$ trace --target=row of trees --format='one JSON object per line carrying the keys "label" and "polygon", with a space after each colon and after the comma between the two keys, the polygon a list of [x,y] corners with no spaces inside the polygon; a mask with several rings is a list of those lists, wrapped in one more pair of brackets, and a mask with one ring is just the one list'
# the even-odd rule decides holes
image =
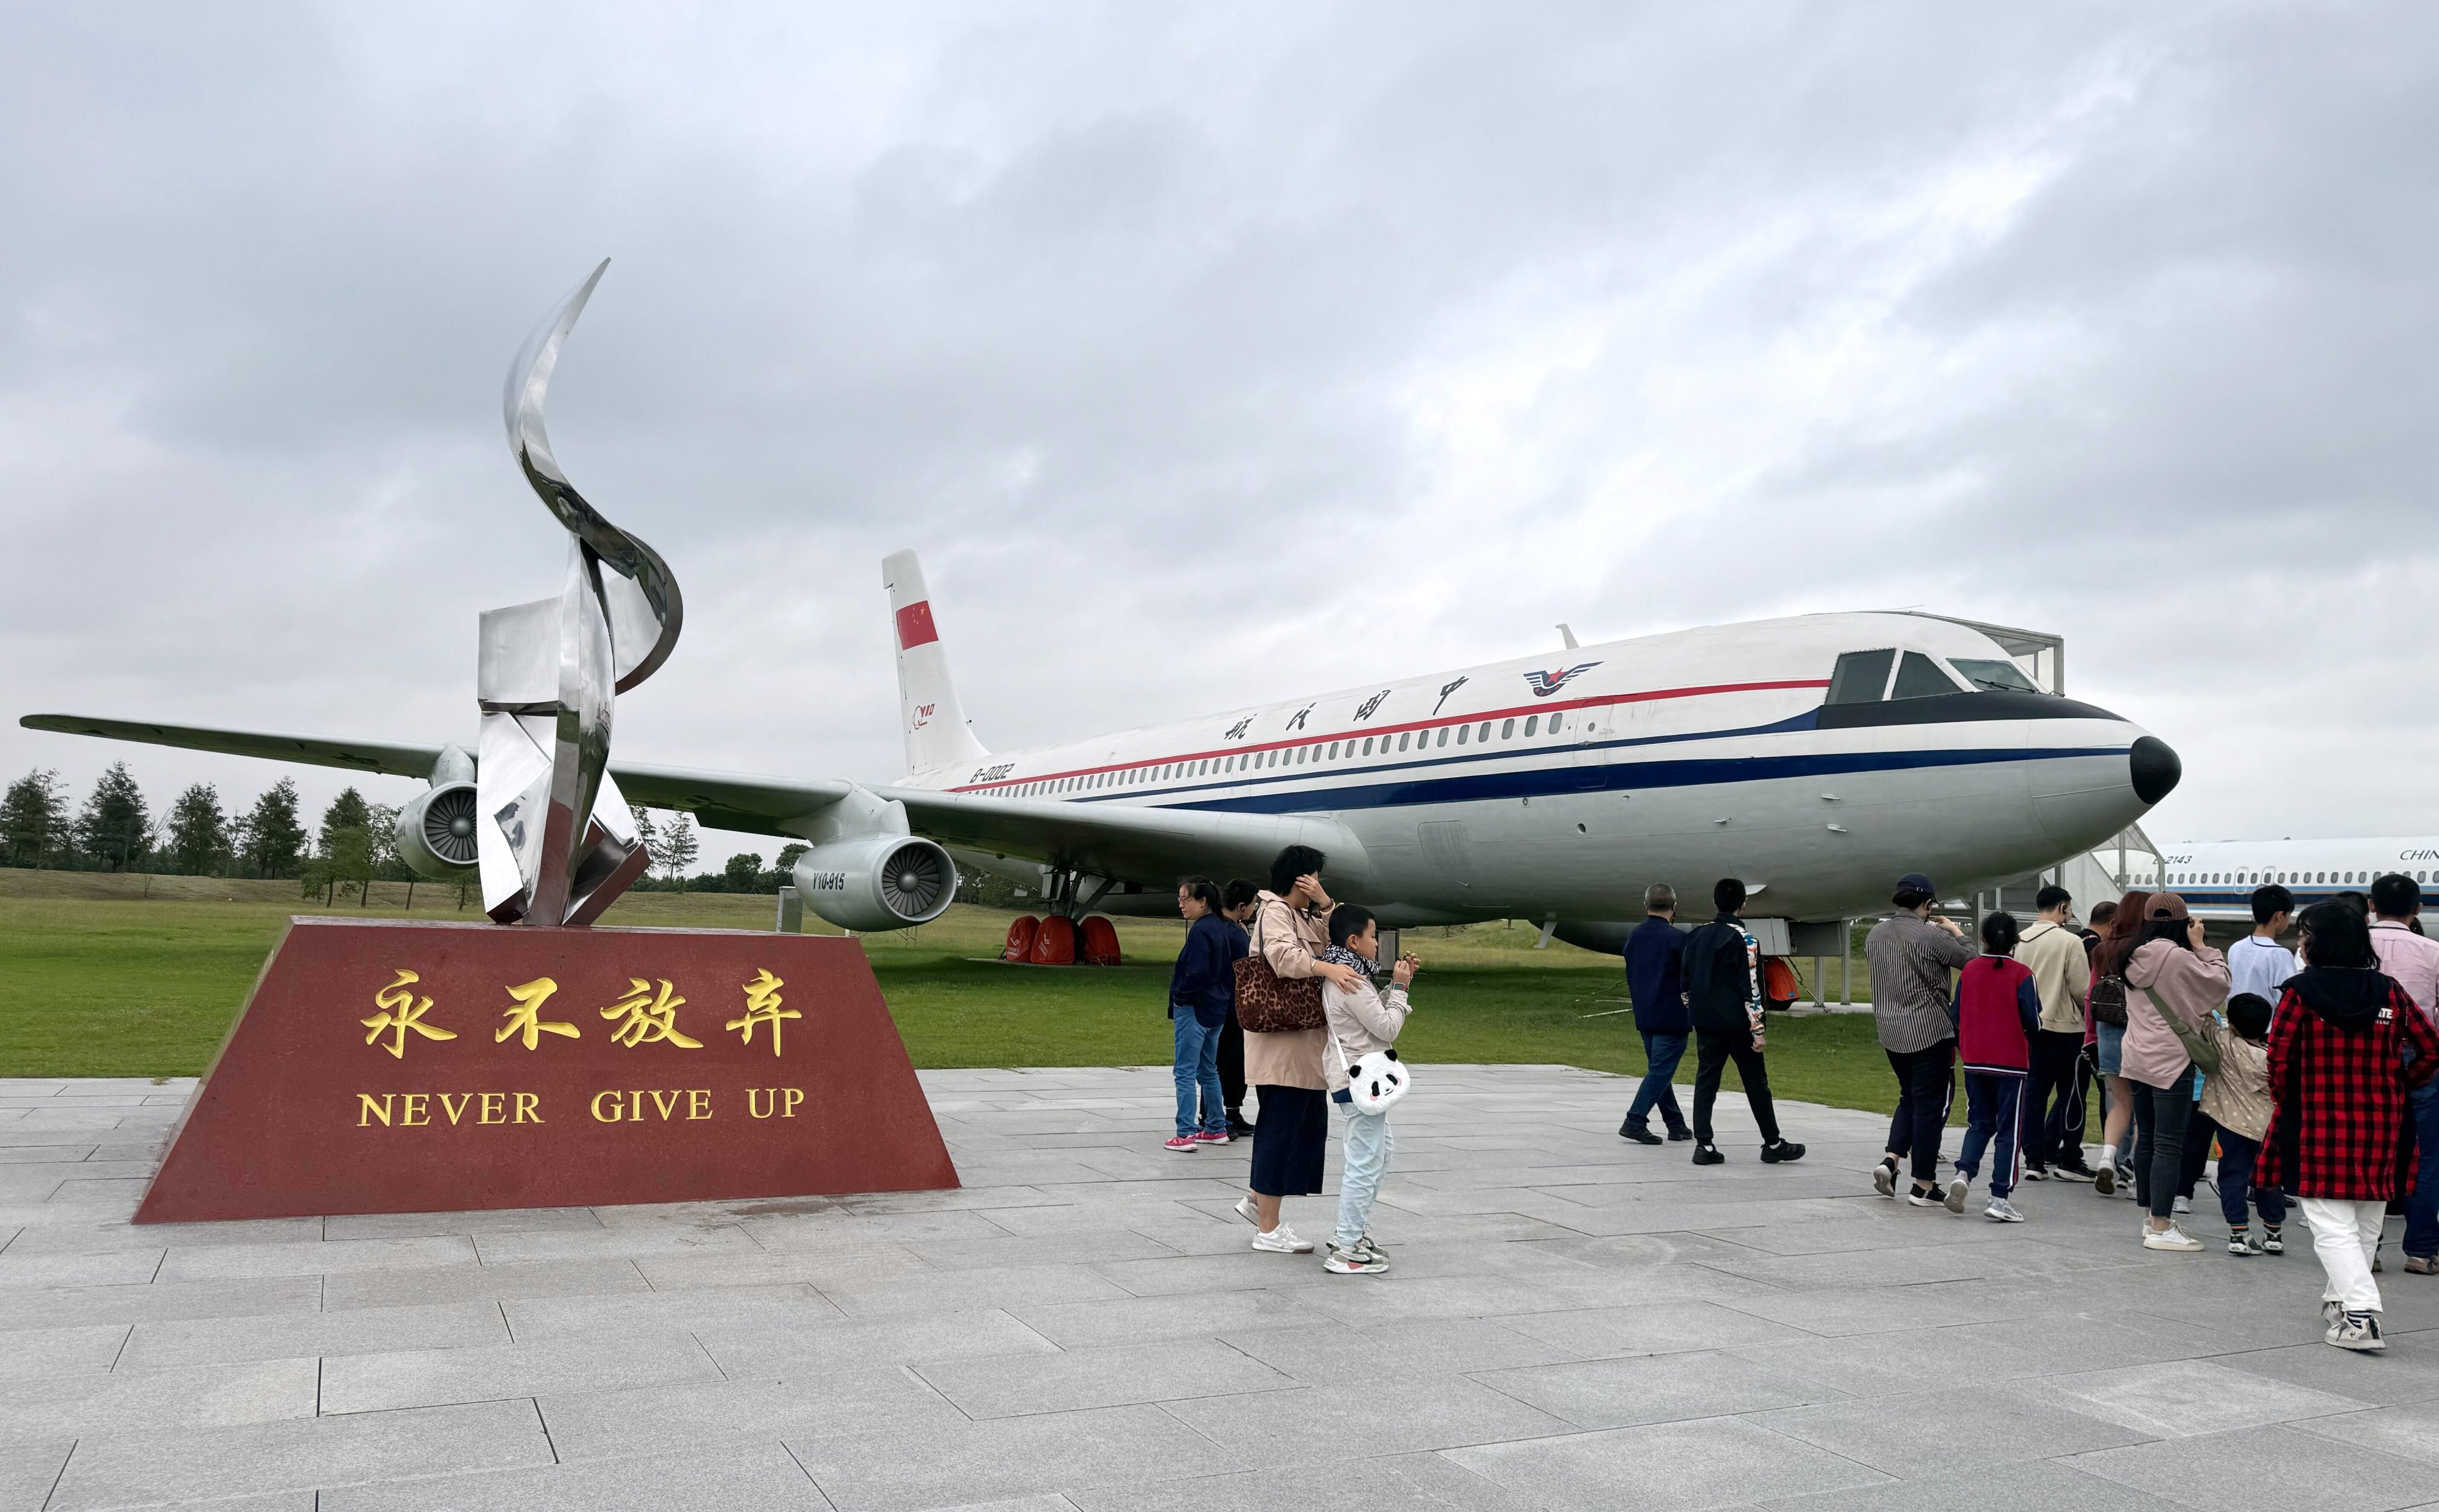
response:
{"label": "row of trees", "polygon": [[[0,794],[0,865],[58,869],[170,872],[192,875],[297,879],[311,893],[334,897],[374,881],[413,881],[415,876],[396,850],[396,807],[369,802],[351,785],[334,798],[310,832],[301,821],[296,783],[285,775],[240,813],[229,809],[212,785],[198,783],[184,789],[157,821],[125,762],[105,771],[81,806],[75,806],[56,771],[37,769]],[[677,812],[656,821],[650,811],[635,807],[633,816],[658,875],[637,882],[639,890],[775,895],[809,846],[794,842],[782,847],[767,871],[758,853],[734,854],[721,870],[689,875],[701,847],[691,815]],[[960,897],[974,901],[989,879],[961,879]]]}
{"label": "row of trees", "polygon": [[810,847],[798,842],[782,846],[772,868],[765,870],[759,853],[740,853],[731,856],[720,871],[687,875],[699,848],[689,816],[679,814],[674,821],[655,827],[642,809],[637,809],[637,819],[661,878],[637,882],[638,889],[721,893],[775,894],[781,885],[790,881],[795,863]]}
{"label": "row of trees", "polygon": [[[316,893],[370,881],[413,879],[395,845],[396,807],[369,802],[351,785],[334,798],[312,831],[302,822],[297,784],[285,775],[240,812],[230,809],[211,784],[194,783],[179,793],[164,815],[156,817],[125,761],[105,771],[80,807],[55,770],[38,770],[11,784],[0,797],[0,863],[17,867],[298,879]],[[724,871],[688,879],[701,846],[691,816],[681,812],[659,822],[641,807],[632,810],[664,887],[718,891],[774,891],[804,845],[783,848],[776,872],[761,873],[759,856],[733,857]]]}
{"label": "row of trees", "polygon": [[38,770],[11,784],[0,797],[0,861],[10,866],[94,870],[171,870],[187,874],[295,877],[309,857],[309,835],[300,821],[296,785],[284,776],[240,814],[231,815],[211,785],[193,784],[179,794],[164,817],[156,819],[124,761],[104,772],[81,806],[74,806],[56,770]]}

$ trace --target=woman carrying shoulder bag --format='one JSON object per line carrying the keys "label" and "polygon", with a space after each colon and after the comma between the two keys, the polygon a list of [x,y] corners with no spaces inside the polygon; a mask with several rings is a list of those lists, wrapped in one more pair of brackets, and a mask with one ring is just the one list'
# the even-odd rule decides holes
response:
{"label": "woman carrying shoulder bag", "polygon": [[2144,1248],[2179,1253],[2197,1253],[2204,1246],[2182,1233],[2172,1217],[2182,1171],[2184,1145],[2193,1106],[2193,1063],[2168,1020],[2171,1016],[2193,1028],[2227,1000],[2231,979],[2222,952],[2203,943],[2203,923],[2191,917],[2183,898],[2172,892],[2156,892],[2143,905],[2144,931],[2121,969],[2127,987],[2127,1023],[2121,1045],[2121,1073],[2131,1086],[2133,1109],[2143,1152],[2137,1166],[2137,1195],[2149,1213],[2143,1237]]}
{"label": "woman carrying shoulder bag", "polygon": [[1258,1101],[1248,1196],[1235,1209],[1258,1230],[1251,1248],[1264,1253],[1309,1254],[1314,1248],[1283,1221],[1279,1208],[1284,1196],[1319,1194],[1323,1189],[1329,1112],[1322,1058],[1326,1034],[1319,989],[1324,980],[1349,988],[1360,973],[1321,958],[1329,948],[1327,919],[1334,903],[1321,884],[1325,855],[1309,846],[1291,845],[1272,863],[1271,887],[1257,895],[1252,954],[1238,965],[1237,1013],[1244,1031],[1245,1076]]}

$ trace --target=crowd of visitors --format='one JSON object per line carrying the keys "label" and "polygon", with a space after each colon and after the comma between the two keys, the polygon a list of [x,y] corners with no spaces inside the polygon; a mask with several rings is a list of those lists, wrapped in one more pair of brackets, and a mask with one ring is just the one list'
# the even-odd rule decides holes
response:
{"label": "crowd of visitors", "polygon": [[[2065,888],[2040,888],[2029,925],[2003,912],[1981,918],[1977,952],[1925,874],[1907,873],[1865,942],[1876,1034],[1896,1083],[1889,1136],[1870,1179],[1878,1196],[1961,1215],[1978,1181],[1988,1220],[2019,1223],[2018,1182],[2090,1183],[2095,1195],[2139,1201],[2144,1250],[2190,1254],[2207,1247],[2184,1230],[2198,1183],[2212,1175],[2233,1258],[2283,1255],[2288,1212],[2300,1210],[2322,1267],[2324,1340],[2351,1351],[2381,1351],[2380,1245],[2389,1215],[2402,1214],[2405,1272],[2439,1275],[2439,943],[2422,934],[2420,885],[2401,874],[2303,910],[2274,883],[2251,895],[2254,929],[2222,954],[2179,894],[2138,890],[2095,905],[2082,926]],[[1373,1206],[1396,1147],[1388,1110],[1412,1083],[1394,1047],[1411,1013],[1414,955],[1384,963],[1375,916],[1328,896],[1323,854],[1299,845],[1278,854],[1266,888],[1187,878],[1177,896],[1189,931],[1169,986],[1175,1046],[1176,1151],[1254,1138],[1247,1194],[1237,1205],[1261,1253],[1312,1254],[1280,1211],[1284,1198],[1322,1193],[1333,1106],[1344,1120],[1338,1207],[1322,1263],[1334,1274],[1385,1272],[1390,1256],[1369,1232]],[[1781,1133],[1768,1075],[1763,957],[1738,879],[1718,881],[1708,923],[1680,927],[1674,888],[1653,884],[1625,949],[1629,990],[1647,1064],[1617,1133],[1640,1147],[1690,1142],[1696,1165],[1724,1164],[1711,1119],[1726,1067],[1735,1065],[1769,1165],[1801,1160],[1807,1149]],[[1961,1065],[1967,1126],[1944,1185],[1938,1168]],[[1690,1042],[1697,1056],[1690,1120],[1679,1104],[1674,1078]],[[2087,1159],[2087,1109],[2100,1094],[2099,1160]],[[1240,1113],[1248,1084],[1258,1102],[1257,1123]]]}
{"label": "crowd of visitors", "polygon": [[[2439,1275],[2439,944],[2421,934],[2419,884],[2401,874],[2380,878],[2366,895],[2318,903],[2297,918],[2287,888],[2266,884],[2252,896],[2255,930],[2222,955],[2178,894],[2136,891],[2094,907],[2090,930],[2075,927],[2071,895],[2056,885],[2040,889],[2030,927],[2001,912],[1981,920],[1981,952],[1965,945],[1963,929],[1934,913],[1936,886],[1918,872],[1898,880],[1893,910],[1865,938],[1877,1033],[1897,1084],[1888,1147],[1872,1173],[1877,1193],[1915,1205],[1960,1213],[1988,1157],[1986,1218],[2023,1222],[2012,1198],[2017,1181],[2090,1181],[2102,1198],[2124,1192],[2144,1205],[2143,1248],[2175,1254],[2205,1249],[2179,1221],[2216,1150],[2216,1184],[2232,1257],[2280,1256],[2289,1203],[2302,1211],[2323,1267],[2324,1340],[2354,1351],[2380,1351],[2379,1245],[2387,1215],[2402,1212],[2407,1272]],[[1651,890],[1649,921],[1629,939],[1629,983],[1640,1023],[1647,1002],[1664,1033],[1645,1032],[1655,1075],[1681,1010],[1668,988],[1692,1006],[1699,934],[1680,937],[1678,972],[1669,974],[1667,890]],[[1960,1059],[1967,1106],[1967,1129],[1944,1190],[1936,1175]],[[1620,1134],[1649,1145],[1647,1110],[1668,1107],[1647,1076]],[[2099,1163],[2085,1160],[2085,1110],[2096,1074],[2105,1109]],[[1754,1109],[1765,1141],[1779,1138],[1764,1084]],[[1705,1103],[1697,1090],[1697,1162],[1710,1147]],[[2290,924],[2300,925],[2299,952],[2278,943]],[[1720,883],[1723,909],[1742,887]]]}

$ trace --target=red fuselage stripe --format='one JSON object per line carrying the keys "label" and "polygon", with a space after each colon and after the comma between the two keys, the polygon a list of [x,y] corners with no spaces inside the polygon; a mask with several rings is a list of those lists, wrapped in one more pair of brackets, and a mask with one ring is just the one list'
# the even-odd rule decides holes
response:
{"label": "red fuselage stripe", "polygon": [[1191,753],[1021,776],[948,788],[952,792],[982,792],[1135,769],[1320,744],[1355,738],[1389,737],[1411,731],[1472,724],[1534,714],[1548,714],[1583,708],[1742,692],[1825,688],[1829,685],[1825,678],[1694,686],[1535,703],[1457,717],[1438,718],[1390,725],[1325,733],[1261,744],[1235,745]]}

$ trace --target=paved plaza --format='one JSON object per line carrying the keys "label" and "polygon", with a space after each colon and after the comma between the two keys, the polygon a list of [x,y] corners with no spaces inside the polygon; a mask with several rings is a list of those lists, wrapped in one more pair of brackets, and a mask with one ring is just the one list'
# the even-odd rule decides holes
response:
{"label": "paved plaza", "polygon": [[[345,1218],[137,1229],[126,1222],[190,1082],[0,1081],[0,1512],[199,1504],[254,1512],[722,1506],[880,1512],[990,1505],[1015,1512],[1666,1508],[1758,1503],[1807,1508],[2385,1508],[2439,1503],[2439,1278],[2387,1273],[2389,1355],[2359,1359],[2319,1343],[2318,1271],[2304,1234],[2283,1260],[2142,1252],[2134,1205],[2078,1185],[2026,1185],[2021,1227],[1876,1200],[1865,1178],[1886,1123],[1868,1114],[1783,1104],[1805,1163],[1761,1166],[1739,1097],[1725,1100],[1727,1166],[1698,1172],[1682,1147],[1631,1147],[1613,1133],[1631,1082],[1560,1067],[1432,1067],[1397,1119],[1399,1147],[1373,1229],[1395,1257],[1387,1275],[1328,1276],[1314,1258],[1253,1254],[1237,1216],[1247,1147],[1169,1155],[1166,1069],[935,1072],[922,1077],[966,1184],[960,1192],[656,1207]],[[1315,1237],[1334,1203],[1300,1199],[1289,1219]]]}

